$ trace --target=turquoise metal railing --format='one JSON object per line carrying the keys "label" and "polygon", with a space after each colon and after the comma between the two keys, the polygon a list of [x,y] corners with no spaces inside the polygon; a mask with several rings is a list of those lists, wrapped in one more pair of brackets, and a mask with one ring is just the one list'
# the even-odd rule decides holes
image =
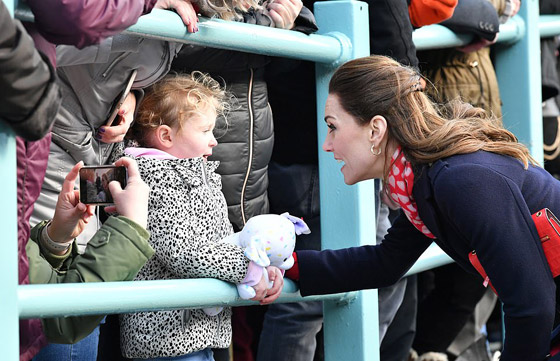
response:
{"label": "turquoise metal railing", "polygon": [[[0,337],[7,343],[3,350],[5,360],[17,360],[17,318],[81,314],[108,313],[214,305],[242,305],[250,302],[238,300],[235,288],[227,283],[211,279],[69,285],[39,285],[17,286],[17,271],[15,242],[16,236],[15,203],[15,177],[6,176],[0,179],[5,195],[14,195],[12,199],[6,197],[0,220],[7,241],[0,256],[0,284],[5,311],[0,316]],[[368,54],[367,24],[367,3],[347,1],[331,1],[316,4],[315,13],[320,29],[320,34],[307,36],[293,32],[215,20],[201,20],[199,33],[187,34],[178,16],[170,12],[156,10],[143,18],[127,32],[147,36],[228,49],[317,61],[317,73],[319,138],[323,138],[325,134],[322,118],[328,80],[337,65],[349,59]],[[520,14],[501,27],[496,65],[504,104],[504,121],[538,158],[542,159],[542,135],[540,111],[540,64],[537,57],[539,36],[560,34],[560,17],[551,16],[538,18],[538,3],[522,2]],[[373,208],[373,187],[370,181],[349,188],[343,184],[338,164],[325,153],[320,152],[322,234],[324,248],[338,248],[375,242],[375,224]],[[344,359],[359,360],[378,360],[377,291],[371,290],[356,293],[304,298],[303,300],[325,299],[325,357],[327,361]],[[414,41],[419,49],[448,47],[468,44],[471,38],[454,34],[441,26],[434,25],[414,31]],[[0,153],[2,169],[6,175],[15,175],[14,137],[7,131],[0,134]],[[430,247],[409,273],[416,273],[451,261],[437,247]],[[294,284],[287,280],[280,302],[302,301]],[[15,16],[31,20],[31,14],[19,5]],[[3,0],[12,6],[14,0]]]}

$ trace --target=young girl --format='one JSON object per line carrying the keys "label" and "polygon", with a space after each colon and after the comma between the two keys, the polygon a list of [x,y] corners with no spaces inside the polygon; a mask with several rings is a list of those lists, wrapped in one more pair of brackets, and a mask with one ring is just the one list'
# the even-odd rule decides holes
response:
{"label": "young girl", "polygon": [[[221,191],[220,177],[215,172],[219,162],[206,161],[217,142],[212,133],[217,115],[223,113],[227,106],[224,100],[224,92],[216,81],[201,73],[196,72],[190,75],[180,75],[167,77],[150,88],[139,108],[136,121],[131,129],[129,137],[138,143],[139,147],[126,148],[125,153],[137,160],[142,178],[151,188],[149,202],[148,229],[151,234],[150,242],[157,253],[140,271],[135,280],[194,278],[215,278],[235,283],[245,282],[254,287],[257,295],[254,299],[264,304],[274,301],[280,294],[283,281],[280,271],[272,266],[268,271],[275,285],[268,291],[261,268],[249,262],[240,247],[220,241],[233,232],[229,219],[225,199]],[[211,348],[227,348],[231,338],[231,309],[227,308],[216,316],[210,316],[199,309],[192,309],[124,314],[121,318],[121,344],[123,355],[130,358],[151,359],[170,356],[174,360],[213,360]]]}

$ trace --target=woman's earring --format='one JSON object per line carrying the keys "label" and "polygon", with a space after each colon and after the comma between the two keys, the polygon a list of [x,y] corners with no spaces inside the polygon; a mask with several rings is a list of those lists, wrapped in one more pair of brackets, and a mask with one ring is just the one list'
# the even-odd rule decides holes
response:
{"label": "woman's earring", "polygon": [[381,150],[379,147],[376,152],[375,150],[375,146],[373,143],[370,149],[371,153],[375,156],[377,156],[381,154]]}

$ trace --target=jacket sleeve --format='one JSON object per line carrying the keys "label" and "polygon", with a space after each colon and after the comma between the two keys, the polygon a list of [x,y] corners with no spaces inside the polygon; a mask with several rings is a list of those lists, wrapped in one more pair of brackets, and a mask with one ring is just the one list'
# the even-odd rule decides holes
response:
{"label": "jacket sleeve", "polygon": [[405,216],[401,213],[381,243],[375,246],[365,246],[334,250],[312,251],[296,251],[299,267],[299,275],[300,291],[303,296],[315,294],[325,294],[345,292],[389,286],[397,282],[408,270],[432,242],[412,225]]}
{"label": "jacket sleeve", "polygon": [[463,33],[472,34],[483,39],[491,41],[495,39],[496,35],[499,31],[499,19],[498,14],[492,3],[487,0],[474,0],[464,1],[458,1],[458,4],[454,11],[453,16],[440,24],[458,33]]}
{"label": "jacket sleeve", "polygon": [[0,6],[0,118],[8,123],[17,135],[27,140],[32,141],[40,139],[47,134],[55,118],[61,99],[54,70],[48,60],[42,58],[41,54],[37,51],[31,38],[18,20],[13,20],[2,2]]}
{"label": "jacket sleeve", "polygon": [[[443,222],[454,228],[456,233],[462,235],[461,239],[452,240],[456,249],[460,249],[463,244],[476,252],[481,263],[503,303],[505,330],[506,336],[501,361],[543,361],[548,352],[551,333],[555,315],[555,286],[526,202],[521,191],[513,181],[492,169],[481,165],[468,164],[444,168],[434,179],[434,194]],[[461,256],[468,257],[468,252]]]}
{"label": "jacket sleeve", "polygon": [[94,1],[78,0],[63,1],[59,0],[27,0],[28,4],[34,14],[37,27],[41,35],[51,42],[57,44],[67,44],[76,46],[80,48],[88,45],[97,43],[105,38],[118,33],[135,23],[141,15],[150,12],[157,0],[98,0]]}
{"label": "jacket sleeve", "polygon": [[[126,217],[110,217],[89,242],[84,254],[80,255],[74,250],[58,269],[53,268],[44,257],[45,250],[38,245],[38,238],[44,224],[34,227],[31,238],[27,245],[26,249],[30,264],[30,283],[72,283],[95,282],[130,281],[154,252],[148,242],[149,235],[147,231]],[[43,328],[50,342],[63,343],[75,343],[90,333],[99,323],[105,315],[95,315],[93,316],[80,316],[42,319]]]}

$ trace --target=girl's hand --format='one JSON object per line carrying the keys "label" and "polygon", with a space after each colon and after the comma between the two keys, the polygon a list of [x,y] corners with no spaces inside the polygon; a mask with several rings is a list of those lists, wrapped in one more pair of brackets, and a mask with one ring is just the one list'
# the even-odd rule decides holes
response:
{"label": "girl's hand", "polygon": [[158,0],[154,7],[155,8],[172,10],[176,11],[183,21],[183,22],[187,28],[188,32],[193,33],[198,32],[198,22],[199,20],[196,12],[193,6],[189,0]]}
{"label": "girl's hand", "polygon": [[266,6],[269,12],[270,16],[275,23],[276,28],[288,29],[288,30],[293,28],[295,24],[293,23],[301,11],[303,4],[301,0],[270,0]]}
{"label": "girl's hand", "polygon": [[109,213],[115,212],[132,220],[147,229],[148,199],[150,190],[148,185],[141,179],[137,164],[135,160],[124,156],[115,162],[115,166],[124,166],[127,168],[128,176],[127,184],[124,190],[121,187],[119,182],[113,180],[109,184],[109,188],[115,204],[111,206],[105,207],[105,211]]}
{"label": "girl's hand", "polygon": [[105,143],[115,143],[123,141],[128,130],[134,119],[134,114],[136,106],[136,98],[133,92],[129,92],[118,112],[117,118],[113,126],[103,126],[99,128],[96,138]]}
{"label": "girl's hand", "polygon": [[95,207],[91,205],[86,205],[79,201],[79,191],[74,189],[75,182],[78,177],[79,171],[83,166],[83,162],[81,161],[75,165],[67,175],[63,183],[61,192],[60,192],[52,221],[47,231],[48,235],[54,242],[61,243],[65,243],[70,241],[77,237],[84,230],[85,226],[93,215]]}

